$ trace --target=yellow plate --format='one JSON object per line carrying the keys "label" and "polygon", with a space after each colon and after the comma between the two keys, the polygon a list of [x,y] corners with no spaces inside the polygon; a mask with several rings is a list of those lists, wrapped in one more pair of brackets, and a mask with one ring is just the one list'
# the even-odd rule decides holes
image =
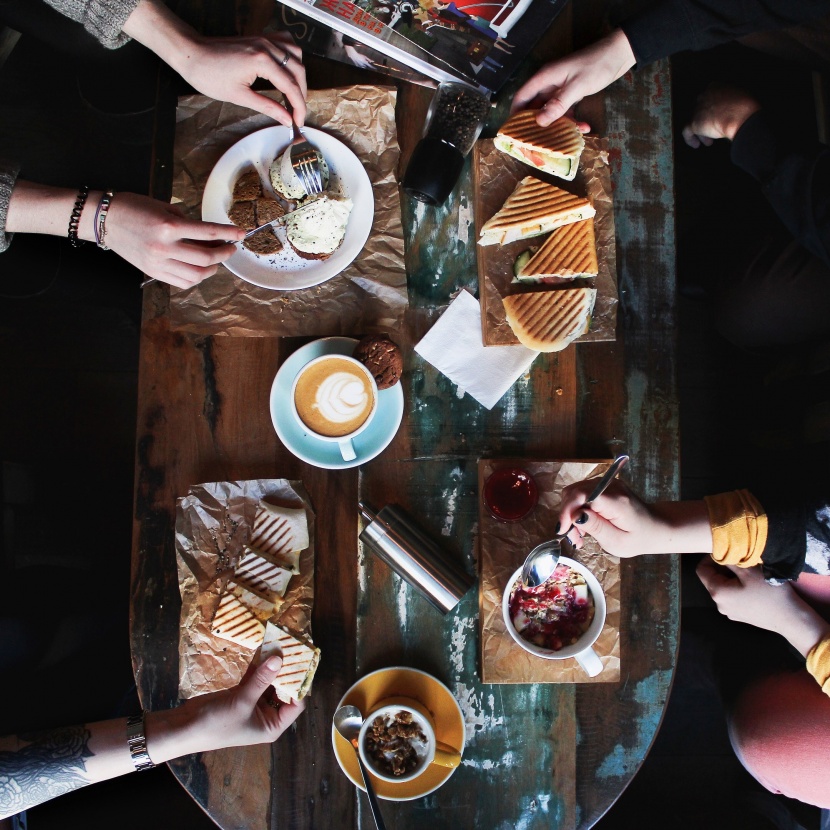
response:
{"label": "yellow plate", "polygon": [[[457,702],[447,687],[435,678],[419,670],[406,667],[391,667],[370,673],[355,683],[342,698],[337,707],[354,704],[364,715],[375,709],[380,702],[390,697],[408,697],[417,700],[429,710],[434,720],[437,741],[458,749],[463,754],[465,735],[464,717]],[[411,781],[396,783],[383,781],[370,774],[377,798],[395,801],[404,801],[423,797],[440,787],[455,770],[431,764],[424,773]],[[341,736],[332,725],[332,741],[335,755],[342,770],[355,785],[365,791],[355,751],[352,745]]]}

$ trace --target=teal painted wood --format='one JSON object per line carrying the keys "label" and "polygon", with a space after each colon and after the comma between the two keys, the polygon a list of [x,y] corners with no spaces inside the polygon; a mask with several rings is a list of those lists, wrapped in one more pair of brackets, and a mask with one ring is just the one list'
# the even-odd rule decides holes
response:
{"label": "teal painted wood", "polygon": [[[358,610],[358,676],[388,665],[407,665],[427,671],[447,685],[457,699],[466,718],[466,744],[462,764],[445,785],[426,798],[401,804],[383,803],[388,825],[398,828],[484,828],[498,830],[520,827],[532,830],[569,825],[566,818],[573,802],[573,793],[557,793],[551,782],[558,734],[550,729],[559,711],[573,709],[573,686],[487,685],[478,681],[478,594],[474,587],[451,614],[442,615],[370,553],[362,550],[359,565]],[[360,494],[377,504],[384,503],[393,495],[469,572],[475,572],[475,536],[478,518],[477,466],[474,460],[460,458],[417,462],[381,463],[368,466],[361,472]],[[365,804],[361,799],[359,827],[369,830],[374,826]],[[572,734],[564,754],[574,754]]]}

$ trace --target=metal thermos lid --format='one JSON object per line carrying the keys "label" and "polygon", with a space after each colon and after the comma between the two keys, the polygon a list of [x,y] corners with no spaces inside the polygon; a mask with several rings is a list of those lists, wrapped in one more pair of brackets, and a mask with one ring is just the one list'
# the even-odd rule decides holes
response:
{"label": "metal thermos lid", "polygon": [[475,579],[447,556],[446,552],[429,537],[399,505],[388,505],[377,512],[362,501],[359,505],[361,514],[366,521],[366,525],[359,538],[365,545],[436,607],[444,613],[451,611],[474,584]]}

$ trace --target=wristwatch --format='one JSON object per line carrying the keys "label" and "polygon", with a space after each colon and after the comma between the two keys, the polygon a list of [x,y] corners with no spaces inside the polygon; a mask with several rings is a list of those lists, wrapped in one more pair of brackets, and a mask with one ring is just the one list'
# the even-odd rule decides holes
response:
{"label": "wristwatch", "polygon": [[150,758],[147,751],[144,722],[146,713],[142,712],[141,714],[129,717],[127,720],[127,741],[130,753],[132,759],[136,770],[141,771],[152,769],[155,765]]}

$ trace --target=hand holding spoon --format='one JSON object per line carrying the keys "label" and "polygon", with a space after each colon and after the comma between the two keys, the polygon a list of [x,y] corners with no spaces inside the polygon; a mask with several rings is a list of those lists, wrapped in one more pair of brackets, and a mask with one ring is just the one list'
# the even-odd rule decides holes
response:
{"label": "hand holding spoon", "polygon": [[[542,543],[533,549],[528,555],[523,566],[521,577],[522,583],[525,587],[534,588],[544,583],[553,573],[559,560],[561,552],[561,542],[575,526],[571,524],[569,528],[562,533],[556,534],[553,539]],[[620,455],[612,464],[599,481],[583,506],[588,506],[602,495],[612,481],[629,460],[629,455]]]}

